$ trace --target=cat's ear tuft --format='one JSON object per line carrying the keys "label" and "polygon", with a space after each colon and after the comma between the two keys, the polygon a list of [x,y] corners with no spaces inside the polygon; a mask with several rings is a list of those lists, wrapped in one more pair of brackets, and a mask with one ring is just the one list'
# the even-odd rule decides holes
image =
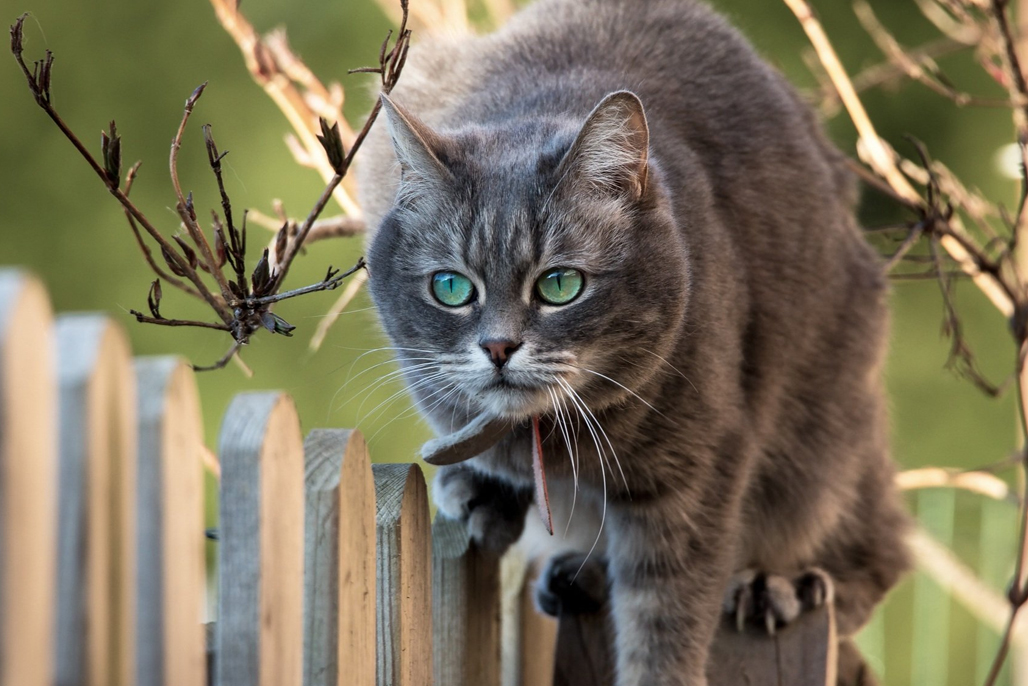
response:
{"label": "cat's ear tuft", "polygon": [[438,151],[442,149],[443,143],[442,138],[416,117],[383,93],[381,99],[388,129],[392,142],[394,151],[406,181],[417,179],[431,182],[447,178],[451,175],[439,158]]}
{"label": "cat's ear tuft", "polygon": [[635,201],[642,197],[647,187],[649,132],[642,101],[631,91],[618,91],[608,95],[593,109],[559,166],[562,184],[569,183],[577,189],[589,188],[595,191]]}

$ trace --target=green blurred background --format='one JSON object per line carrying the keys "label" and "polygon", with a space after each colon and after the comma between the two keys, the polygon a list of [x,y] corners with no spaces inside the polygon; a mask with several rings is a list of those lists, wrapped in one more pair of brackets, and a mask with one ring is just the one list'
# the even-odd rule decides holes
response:
{"label": "green blurred background", "polygon": [[[132,197],[155,222],[171,233],[177,223],[165,160],[186,96],[201,82],[210,81],[185,139],[179,166],[183,185],[195,193],[197,210],[217,205],[216,190],[208,170],[199,125],[210,122],[220,147],[228,150],[226,180],[237,211],[247,206],[271,214],[271,199],[280,198],[292,216],[304,216],[324,185],[314,172],[296,166],[282,140],[289,127],[275,106],[251,80],[235,45],[219,26],[206,0],[153,3],[128,0],[0,0],[8,24],[26,10],[26,59],[38,58],[47,47],[55,52],[54,99],[64,117],[89,145],[99,146],[99,131],[116,118],[126,162],[145,160]],[[151,275],[138,252],[119,207],[32,100],[12,58],[0,59],[0,264],[23,266],[44,278],[57,311],[103,310],[125,325],[137,354],[179,354],[196,363],[211,363],[226,350],[226,337],[215,332],[151,327],[135,323],[126,310],[144,307]],[[366,387],[392,368],[387,351],[368,352],[386,344],[366,295],[360,294],[317,353],[308,353],[307,340],[336,295],[318,294],[285,303],[277,311],[298,328],[294,338],[258,334],[243,356],[257,374],[248,380],[235,366],[199,377],[209,446],[216,446],[219,420],[234,393],[258,389],[284,389],[295,398],[306,431],[319,426],[358,426],[365,432],[376,461],[407,461],[429,433],[402,393],[378,412],[371,411],[402,389],[395,383],[365,394]],[[980,465],[1006,457],[1017,443],[1013,397],[991,400],[944,369],[949,344],[941,335],[942,307],[936,284],[930,282],[896,283],[893,295],[893,337],[888,368],[895,456],[903,467]],[[1008,112],[958,108],[916,83],[867,93],[865,100],[882,135],[904,151],[903,134],[913,134],[971,185],[1011,207],[1017,204],[1017,184],[999,171],[996,153],[1014,138]],[[243,10],[260,31],[285,24],[293,47],[323,80],[341,80],[347,90],[346,115],[358,122],[369,107],[370,76],[346,76],[346,69],[372,63],[390,23],[373,0],[244,0]],[[933,660],[953,685],[978,681],[989,642],[964,610],[954,605],[948,641],[912,650],[909,635],[914,608],[924,606],[908,582],[893,596],[886,613],[886,641],[878,623],[864,641],[890,684],[919,683],[917,661]],[[801,57],[808,44],[793,15],[777,0],[712,0],[772,62],[803,90],[816,85]],[[1003,319],[965,282],[957,291],[966,332],[987,375],[1001,380],[1013,366],[1014,353]],[[881,56],[855,20],[850,3],[824,0],[815,4],[850,73],[881,61]],[[318,281],[328,264],[347,267],[362,253],[360,239],[318,243],[293,268],[288,286]],[[874,0],[879,18],[907,45],[917,45],[938,35],[909,0]],[[972,566],[981,567],[978,500],[959,495],[952,544]],[[998,92],[967,52],[941,61],[948,74],[963,90],[991,94]],[[908,218],[869,192],[861,209],[868,227]],[[165,287],[164,315],[205,316],[204,309]],[[844,150],[852,151],[856,135],[844,114],[828,122],[831,135]],[[925,522],[946,537],[949,519]],[[991,561],[1005,570],[1010,559]]]}

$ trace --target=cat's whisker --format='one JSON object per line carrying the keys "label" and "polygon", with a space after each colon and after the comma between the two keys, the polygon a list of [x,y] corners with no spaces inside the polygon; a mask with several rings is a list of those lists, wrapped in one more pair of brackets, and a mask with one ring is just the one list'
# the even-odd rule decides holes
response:
{"label": "cat's whisker", "polygon": [[[374,365],[363,370],[351,378],[348,373],[348,377],[332,396],[331,403],[334,404],[338,395],[346,389],[348,385],[367,373],[379,367],[386,365],[395,363],[395,359],[391,359]],[[404,371],[412,371],[423,368],[428,365],[422,364],[417,364],[398,370],[401,374]],[[411,361],[428,362],[434,362],[436,358],[425,357],[420,358],[410,358]],[[350,397],[358,397],[363,391],[362,391]],[[384,377],[379,377],[375,380],[380,380]]]}
{"label": "cat's whisker", "polygon": [[568,534],[575,510],[579,485],[578,482],[578,474],[571,441],[567,426],[564,420],[562,407],[558,399],[556,391],[551,387],[546,388],[552,400],[556,419],[561,429],[568,452],[568,457],[572,469],[574,486],[573,490],[572,503],[563,536],[566,540]]}
{"label": "cat's whisker", "polygon": [[657,358],[677,373],[682,378],[689,383],[690,386],[698,393],[699,393],[698,389],[688,377],[676,367],[663,357],[645,348],[640,348],[640,350]]}
{"label": "cat's whisker", "polygon": [[414,391],[426,385],[448,376],[448,372],[436,372],[420,379],[415,383],[403,388],[389,396],[388,398],[380,403],[366,415],[362,415],[362,409],[367,398],[363,401],[358,409],[358,424],[369,418],[381,409],[385,409],[405,394],[409,394],[413,398]]}
{"label": "cat's whisker", "polygon": [[[364,396],[365,400],[373,393],[381,387],[395,379],[400,377],[406,372],[418,372],[436,367],[438,370],[438,365],[433,362],[429,362],[403,369],[393,370],[377,378],[362,389],[350,397],[336,408],[336,410],[340,409],[348,403],[359,397]],[[343,389],[341,387],[333,397],[333,401]],[[359,415],[364,403],[364,400],[358,410]]]}
{"label": "cat's whisker", "polygon": [[596,548],[601,538],[606,516],[607,502],[606,469],[604,463],[604,452],[597,435],[593,429],[589,418],[582,411],[583,407],[577,394],[567,381],[556,376],[557,383],[562,386],[574,405],[578,408],[579,415],[585,423],[597,450],[599,464],[601,472],[602,496],[602,503],[600,523],[598,531],[593,543],[572,579],[573,584]]}
{"label": "cat's whisker", "polygon": [[593,374],[614,384],[626,391],[637,399],[650,409],[667,420],[669,418],[658,410],[651,404],[631,389],[612,378],[596,371],[577,365],[569,365],[576,369]]}
{"label": "cat's whisker", "polygon": [[[427,397],[426,401],[442,393],[447,392],[442,398],[425,410],[426,413],[440,404],[459,390],[459,385],[455,382],[450,382]],[[404,412],[395,416],[378,429],[368,440],[369,444],[386,428],[394,422],[406,418],[420,411],[416,406]]]}
{"label": "cat's whisker", "polygon": [[[577,400],[576,404],[588,415],[587,420],[591,419],[596,428],[600,433],[610,449],[611,455],[624,484],[629,497],[631,497],[629,486],[625,475],[619,461],[616,450],[601,423],[578,393],[572,388],[568,382],[561,380],[563,384],[574,396]],[[607,465],[613,473],[613,467],[611,467],[609,458],[607,460]],[[605,451],[602,453],[606,459]]]}

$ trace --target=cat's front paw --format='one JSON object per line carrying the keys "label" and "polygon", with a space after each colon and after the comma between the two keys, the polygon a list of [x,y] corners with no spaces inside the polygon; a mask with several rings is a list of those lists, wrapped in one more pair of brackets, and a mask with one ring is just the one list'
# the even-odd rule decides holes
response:
{"label": "cat's front paw", "polygon": [[609,592],[605,559],[598,556],[589,557],[580,553],[565,553],[551,557],[536,582],[535,591],[536,604],[540,611],[556,618],[564,614],[587,614],[597,612],[606,604]]}
{"label": "cat's front paw", "polygon": [[449,517],[466,523],[469,535],[479,548],[501,554],[517,541],[523,531],[525,513],[532,499],[532,490],[520,489],[504,481],[481,474],[463,464],[440,468],[437,472],[433,484],[433,499],[440,511]]}
{"label": "cat's front paw", "polygon": [[733,576],[725,593],[723,605],[724,612],[734,617],[737,629],[742,632],[746,624],[753,624],[765,628],[768,633],[773,635],[777,630],[795,621],[802,613],[819,607],[831,601],[834,593],[832,580],[823,570],[812,568],[792,579],[782,576],[750,570],[745,570]]}

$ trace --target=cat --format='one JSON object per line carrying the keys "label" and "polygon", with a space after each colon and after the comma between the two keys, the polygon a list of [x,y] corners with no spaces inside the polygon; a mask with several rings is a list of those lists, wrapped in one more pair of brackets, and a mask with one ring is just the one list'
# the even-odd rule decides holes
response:
{"label": "cat", "polygon": [[537,0],[492,35],[415,43],[398,86],[383,103],[386,126],[375,126],[359,161],[360,198],[368,219],[369,290],[419,408],[439,434],[455,431],[483,413],[510,420],[515,429],[494,447],[464,463],[439,469],[433,491],[440,512],[463,519],[478,544],[501,552],[521,536],[533,491],[531,417],[538,417],[555,516],[557,555],[540,578],[539,605],[552,612],[577,605],[563,594],[582,566],[581,603],[609,589],[618,685],[704,685],[708,650],[723,611],[773,631],[832,597],[841,637],[853,635],[910,564],[903,541],[909,520],[894,490],[881,371],[888,325],[886,281],[879,256],[867,245],[854,217],[858,192],[844,161],[793,89],[716,12],[693,0]]}

